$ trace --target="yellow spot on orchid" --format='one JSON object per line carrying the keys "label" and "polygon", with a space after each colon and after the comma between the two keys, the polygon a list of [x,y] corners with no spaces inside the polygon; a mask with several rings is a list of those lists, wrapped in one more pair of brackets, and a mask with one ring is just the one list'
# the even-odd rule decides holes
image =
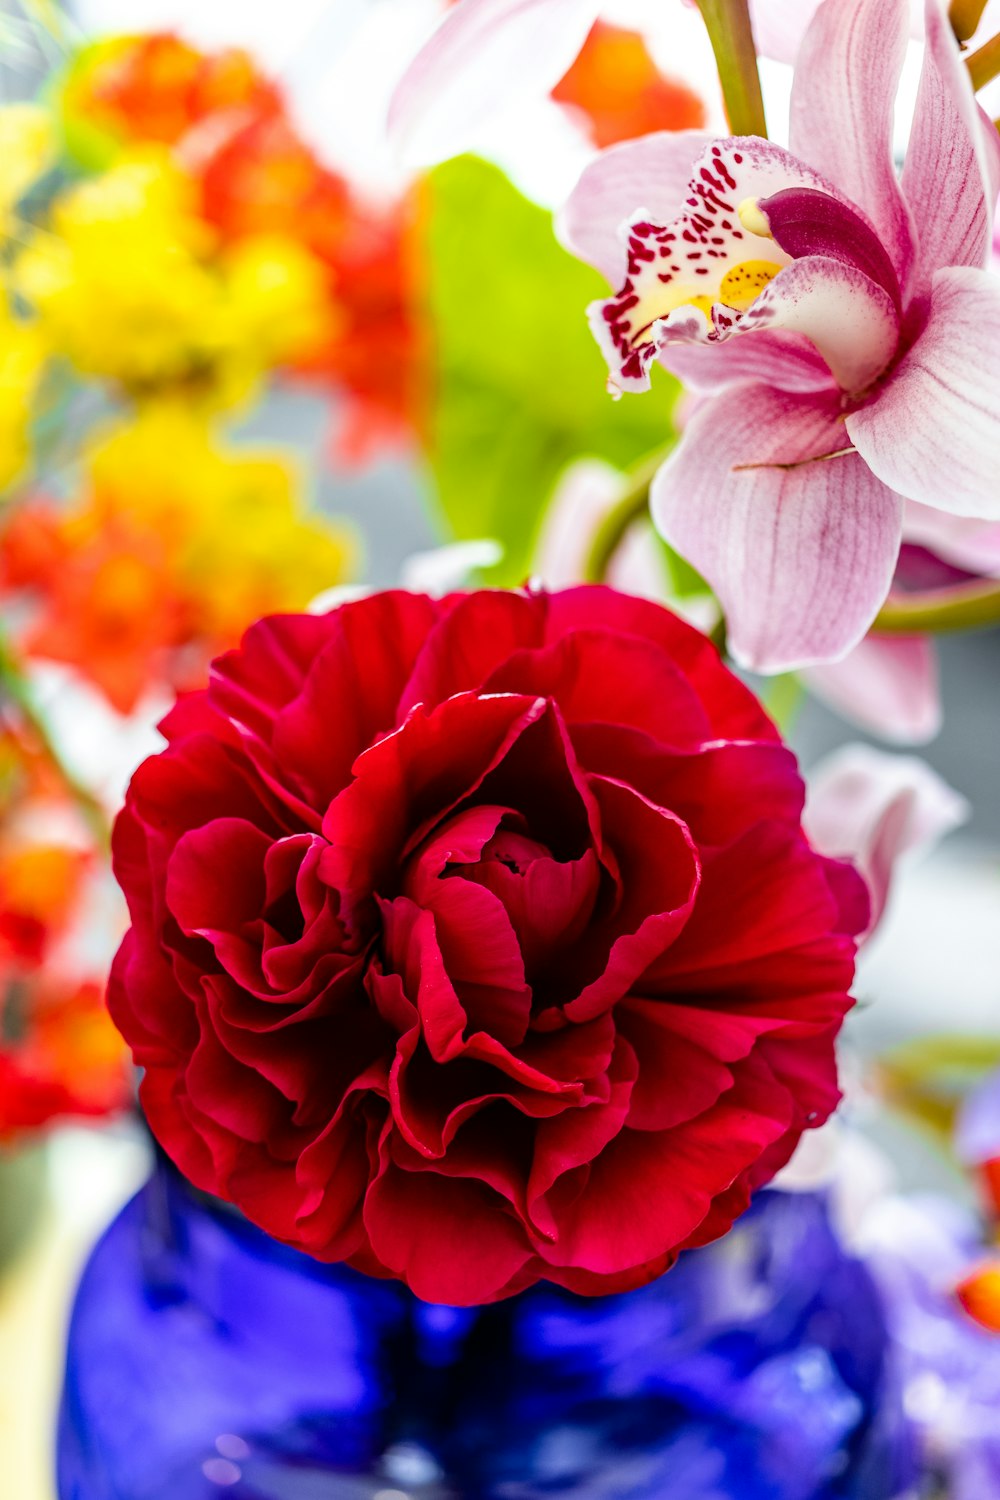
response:
{"label": "yellow spot on orchid", "polygon": [[716,300],[737,311],[746,311],[761,293],[774,279],[783,267],[779,264],[762,260],[752,260],[739,263],[728,270],[722,280],[718,296]]}

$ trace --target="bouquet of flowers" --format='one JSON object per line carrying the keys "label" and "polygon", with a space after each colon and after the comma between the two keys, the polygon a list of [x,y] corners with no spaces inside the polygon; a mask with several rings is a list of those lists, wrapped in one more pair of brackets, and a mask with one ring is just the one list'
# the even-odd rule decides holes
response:
{"label": "bouquet of flowers", "polygon": [[[980,813],[919,759],[851,745],[803,775],[793,721],[808,692],[889,742],[931,740],[943,723],[937,638],[1000,625],[1000,283],[994,263],[1000,144],[990,86],[1000,74],[1000,14],[988,0],[722,0],[666,1],[647,35],[611,24],[595,0],[456,0],[386,92],[391,189],[330,165],[281,87],[243,50],[211,51],[170,32],[69,41],[42,98],[1,110],[4,330],[0,676],[9,759],[0,829],[0,1130],[127,1107],[126,1047],[156,1162],[86,1264],[70,1327],[58,1446],[59,1500],[295,1500],[364,1496],[379,1500],[982,1500],[1000,1489],[997,1036],[868,1049],[849,1036],[859,952],[882,922],[897,860]],[[521,193],[492,157],[517,118],[563,142],[574,176],[553,206]],[[247,440],[318,402],[324,431],[317,455]],[[107,899],[96,962],[82,978],[78,932],[110,867],[128,910]],[[718,87],[661,66],[682,31],[713,57]],[[768,139],[769,81],[792,64],[788,140]],[[84,723],[125,774],[97,775],[74,744]],[[921,1148],[938,1153],[936,1191],[903,1191]],[[393,587],[388,534],[419,534]]]}

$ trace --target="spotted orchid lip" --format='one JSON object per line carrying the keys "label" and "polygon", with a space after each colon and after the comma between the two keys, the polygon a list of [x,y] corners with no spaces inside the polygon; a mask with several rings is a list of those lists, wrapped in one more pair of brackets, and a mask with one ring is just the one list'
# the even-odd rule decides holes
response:
{"label": "spotted orchid lip", "polygon": [[795,260],[816,255],[839,261],[860,271],[889,294],[898,313],[902,311],[902,299],[898,276],[886,249],[876,232],[859,211],[844,201],[818,189],[806,187],[788,187],[756,203],[777,245]]}

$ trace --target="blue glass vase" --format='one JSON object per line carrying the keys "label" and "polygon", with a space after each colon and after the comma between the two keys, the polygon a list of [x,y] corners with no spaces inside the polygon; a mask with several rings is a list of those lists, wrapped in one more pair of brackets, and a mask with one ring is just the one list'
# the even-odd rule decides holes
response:
{"label": "blue glass vase", "polygon": [[409,1500],[841,1500],[890,1500],[912,1481],[912,1448],[895,1393],[879,1299],[866,1270],[838,1246],[820,1196],[765,1193],[724,1242],[687,1256],[661,1281],[631,1294],[590,1301],[544,1286],[490,1307],[460,1310],[421,1303],[401,1285],[318,1264],[274,1242],[225,1208],[198,1195],[164,1162],[96,1246],[82,1278],[72,1319],[58,1441],[59,1500]]}

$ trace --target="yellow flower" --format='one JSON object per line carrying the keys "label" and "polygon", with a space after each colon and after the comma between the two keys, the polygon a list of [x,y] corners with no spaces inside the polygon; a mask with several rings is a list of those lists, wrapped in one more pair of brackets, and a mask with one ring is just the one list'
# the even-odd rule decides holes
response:
{"label": "yellow flower", "polygon": [[305,250],[282,238],[247,242],[223,258],[212,230],[197,214],[196,187],[162,148],[133,151],[105,174],[67,190],[53,206],[51,232],[37,235],[15,265],[15,285],[35,311],[52,345],[83,373],[111,380],[136,399],[174,390],[227,406],[247,397],[271,366],[298,355],[323,326],[324,290],[321,270]]}
{"label": "yellow flower", "polygon": [[29,428],[34,402],[45,363],[44,343],[37,328],[30,324],[14,319],[3,304],[0,292],[0,493],[23,473],[30,455]]}
{"label": "yellow flower", "polygon": [[51,115],[43,106],[29,103],[0,106],[0,222],[7,233],[10,213],[31,186],[53,163],[55,149],[55,132]]}
{"label": "yellow flower", "polygon": [[121,428],[91,455],[89,467],[93,492],[103,507],[128,508],[165,539],[177,593],[190,601],[198,634],[214,642],[234,643],[251,620],[270,611],[303,608],[314,595],[347,578],[357,549],[345,528],[317,516],[308,516],[299,497],[299,476],[282,450],[232,448],[215,441],[210,426],[178,402],[149,405],[131,425]]}

